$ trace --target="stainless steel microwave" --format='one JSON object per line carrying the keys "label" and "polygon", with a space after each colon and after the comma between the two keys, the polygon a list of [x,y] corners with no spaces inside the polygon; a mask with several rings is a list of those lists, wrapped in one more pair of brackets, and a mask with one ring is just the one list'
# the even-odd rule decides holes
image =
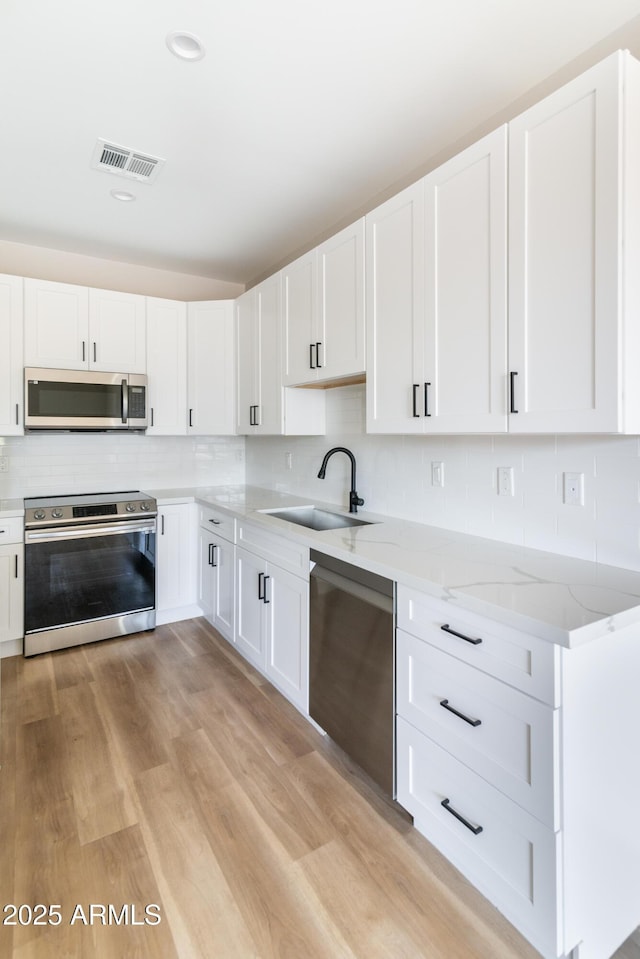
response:
{"label": "stainless steel microwave", "polygon": [[32,368],[25,368],[25,430],[105,431],[142,430],[147,429],[147,377],[141,374]]}

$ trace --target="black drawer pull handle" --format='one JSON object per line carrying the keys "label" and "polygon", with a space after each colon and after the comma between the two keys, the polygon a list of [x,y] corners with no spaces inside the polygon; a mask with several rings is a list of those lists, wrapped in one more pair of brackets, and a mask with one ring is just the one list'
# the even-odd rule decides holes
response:
{"label": "black drawer pull handle", "polygon": [[454,809],[450,804],[449,798],[446,798],[441,801],[441,805],[453,816],[459,821],[475,835],[480,834],[483,830],[483,826],[474,826]]}
{"label": "black drawer pull handle", "polygon": [[216,519],[209,519],[209,522],[215,525],[220,525],[221,523],[221,521]]}
{"label": "black drawer pull handle", "polygon": [[420,415],[417,409],[417,392],[419,389],[419,384],[413,384],[412,411],[413,417],[418,418]]}
{"label": "black drawer pull handle", "polygon": [[208,563],[211,567],[212,566],[214,565],[213,560],[213,554],[214,544],[210,543],[208,547]]}
{"label": "black drawer pull handle", "polygon": [[216,554],[217,544],[212,544],[212,561],[211,563],[212,567],[217,568],[218,564],[215,560]]}
{"label": "black drawer pull handle", "polygon": [[264,602],[265,594],[264,579],[266,575],[262,572],[258,572],[258,599]]}
{"label": "black drawer pull handle", "polygon": [[511,371],[509,375],[510,379],[510,407],[509,412],[512,414],[516,414],[519,412],[515,405],[515,378],[518,374],[514,371]]}
{"label": "black drawer pull handle", "polygon": [[482,638],[471,638],[450,628],[449,624],[445,624],[439,628],[444,631],[474,645],[477,645],[483,642]]}
{"label": "black drawer pull handle", "polygon": [[431,413],[429,412],[428,397],[428,389],[432,384],[429,382],[424,382],[424,417],[430,417]]}
{"label": "black drawer pull handle", "polygon": [[473,719],[467,716],[450,705],[448,699],[444,699],[440,702],[440,706],[444,708],[469,724],[474,727],[481,725],[481,719]]}
{"label": "black drawer pull handle", "polygon": [[270,603],[270,599],[267,598],[267,582],[270,578],[270,576],[265,574],[263,582],[263,601],[266,605]]}

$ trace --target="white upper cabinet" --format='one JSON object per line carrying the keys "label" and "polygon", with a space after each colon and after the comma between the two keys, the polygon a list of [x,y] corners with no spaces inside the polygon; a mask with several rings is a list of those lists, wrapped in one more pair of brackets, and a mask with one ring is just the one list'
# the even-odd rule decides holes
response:
{"label": "white upper cabinet", "polygon": [[522,114],[510,124],[509,155],[509,369],[512,388],[510,430],[514,432],[640,432],[640,379],[636,373],[640,356],[638,265],[640,242],[640,64],[628,54],[619,51]]}
{"label": "white upper cabinet", "polygon": [[24,282],[24,354],[26,366],[67,369],[87,369],[90,355],[89,330],[89,297],[88,288],[69,284],[27,278]]}
{"label": "white upper cabinet", "polygon": [[426,278],[424,376],[419,378],[423,404],[421,410],[425,432],[504,432],[507,428],[505,376],[507,360],[507,131],[504,125],[425,177]]}
{"label": "white upper cabinet", "polygon": [[141,295],[94,289],[89,289],[89,368],[98,371],[114,371],[126,373],[146,373],[146,322],[145,297]]}
{"label": "white upper cabinet", "polygon": [[364,263],[364,219],[360,219],[325,242],[317,249],[318,290],[319,304],[317,312],[317,333],[314,341],[317,380],[345,378],[365,371]]}
{"label": "white upper cabinet", "polygon": [[180,435],[186,433],[187,425],[186,361],[187,341],[187,308],[184,302],[148,297],[146,305],[147,313],[147,358],[149,435]]}
{"label": "white upper cabinet", "polygon": [[507,353],[506,276],[506,131],[502,127],[367,215],[367,427],[369,432],[442,432],[505,431],[507,427],[505,382]]}
{"label": "white upper cabinet", "polygon": [[201,435],[221,435],[236,434],[235,352],[234,300],[222,300],[189,303],[187,311],[187,433]]}
{"label": "white upper cabinet", "polygon": [[25,365],[38,367],[144,373],[146,369],[146,339],[145,298],[139,295],[101,290],[48,281],[25,279]]}
{"label": "white upper cabinet", "polygon": [[282,434],[282,390],[280,372],[280,274],[276,274],[236,299],[237,317],[238,360],[238,432],[242,434]]}
{"label": "white upper cabinet", "polygon": [[314,381],[317,377],[316,347],[317,317],[317,250],[314,249],[285,268],[282,272],[283,320],[283,358],[282,379],[284,385],[295,385]]}
{"label": "white upper cabinet", "polygon": [[366,217],[366,247],[367,385],[367,432],[390,433],[410,433],[423,431],[423,384],[425,267],[424,184],[421,180],[384,203]]}
{"label": "white upper cabinet", "polygon": [[345,378],[364,373],[364,331],[364,221],[360,219],[287,267],[282,272],[283,318],[283,384],[299,385]]}
{"label": "white upper cabinet", "polygon": [[0,352],[0,436],[23,434],[23,281],[21,277],[0,274],[0,341],[2,345]]}

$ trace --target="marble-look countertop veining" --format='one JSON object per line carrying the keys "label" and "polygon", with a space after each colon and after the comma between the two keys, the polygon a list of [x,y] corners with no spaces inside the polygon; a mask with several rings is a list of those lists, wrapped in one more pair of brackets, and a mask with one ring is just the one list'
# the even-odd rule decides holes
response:
{"label": "marble-look countertop veining", "polygon": [[174,490],[147,490],[162,505],[191,501],[204,502],[332,556],[350,562],[461,607],[566,647],[574,647],[635,623],[640,630],[640,573],[362,511],[357,515],[371,524],[326,531],[310,530],[261,512],[286,506],[314,505],[338,512],[346,512],[336,506],[282,492],[250,486],[225,486]]}

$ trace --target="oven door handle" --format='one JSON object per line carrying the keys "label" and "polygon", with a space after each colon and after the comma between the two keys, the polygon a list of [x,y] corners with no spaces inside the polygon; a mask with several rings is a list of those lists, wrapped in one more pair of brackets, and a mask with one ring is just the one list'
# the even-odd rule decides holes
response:
{"label": "oven door handle", "polygon": [[155,518],[142,521],[131,521],[115,522],[107,524],[89,524],[72,528],[64,527],[25,531],[25,545],[66,540],[81,539],[99,536],[118,535],[131,532],[155,532],[156,526]]}

